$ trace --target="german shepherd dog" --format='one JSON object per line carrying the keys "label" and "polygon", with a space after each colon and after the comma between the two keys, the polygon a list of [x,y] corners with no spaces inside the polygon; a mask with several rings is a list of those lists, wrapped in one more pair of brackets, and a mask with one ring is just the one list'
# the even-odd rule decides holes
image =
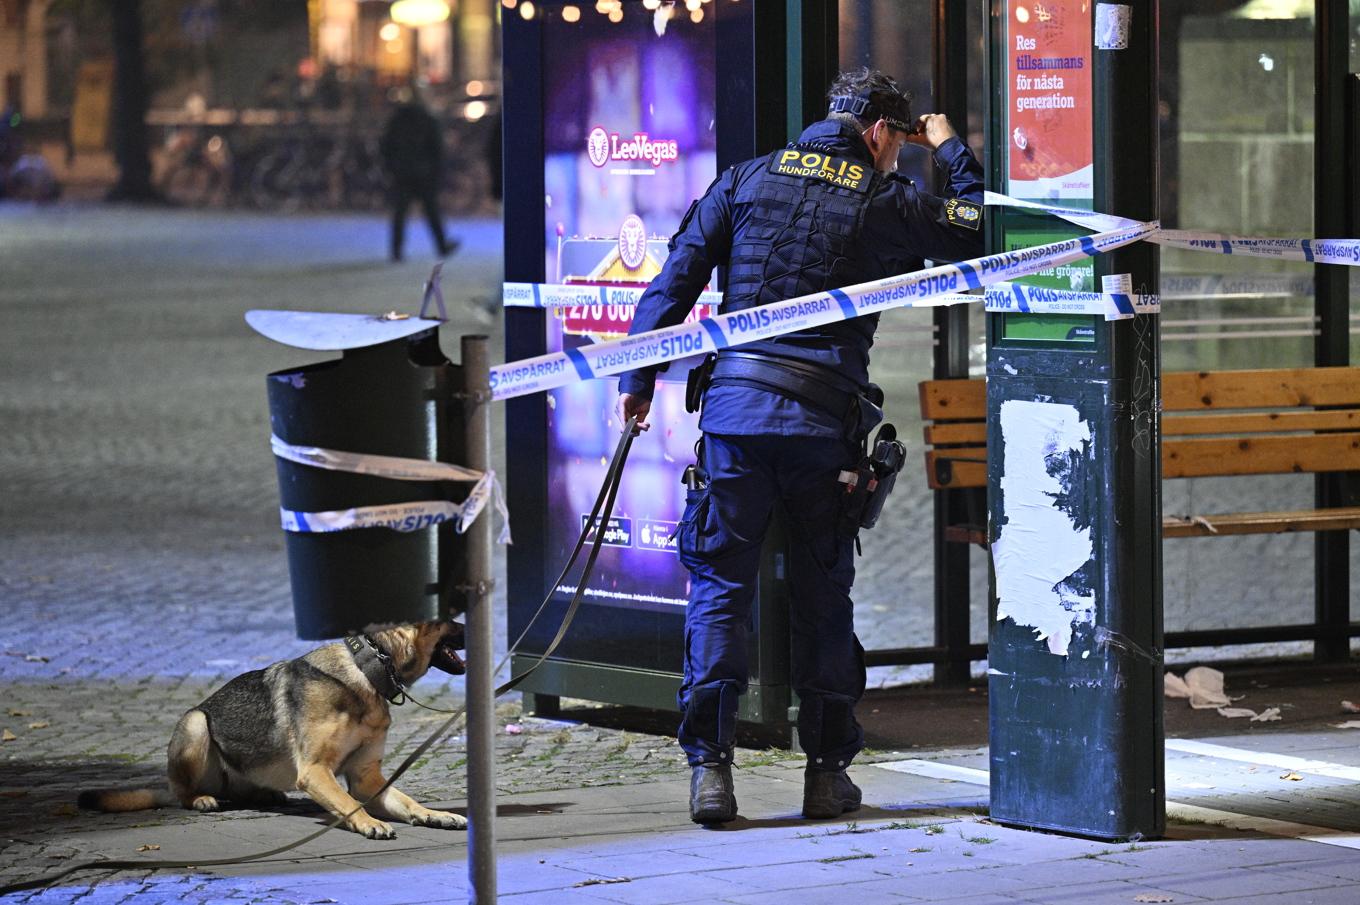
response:
{"label": "german shepherd dog", "polygon": [[[380,764],[390,723],[389,701],[433,667],[452,674],[462,674],[466,667],[456,652],[463,642],[463,627],[455,622],[435,621],[397,627],[321,647],[298,659],[282,661],[234,678],[178,721],[168,747],[169,790],[88,790],[79,796],[79,806],[111,813],[177,805],[204,812],[218,810],[222,801],[278,804],[286,801],[286,790],[299,789],[341,821],[341,826],[371,839],[392,839],[396,833],[384,819],[447,829],[466,828],[466,819],[458,814],[426,808],[392,786],[367,804],[372,816],[360,805],[386,784]],[[347,779],[348,793],[338,784],[339,775]]]}

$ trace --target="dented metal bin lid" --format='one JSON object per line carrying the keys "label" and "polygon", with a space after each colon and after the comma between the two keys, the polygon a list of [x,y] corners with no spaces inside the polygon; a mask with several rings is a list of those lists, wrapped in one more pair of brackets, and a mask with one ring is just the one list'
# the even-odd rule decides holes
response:
{"label": "dented metal bin lid", "polygon": [[445,322],[391,312],[383,315],[365,315],[258,309],[249,311],[245,315],[247,323],[266,338],[296,348],[320,351],[340,351],[367,347],[411,336],[438,327]]}

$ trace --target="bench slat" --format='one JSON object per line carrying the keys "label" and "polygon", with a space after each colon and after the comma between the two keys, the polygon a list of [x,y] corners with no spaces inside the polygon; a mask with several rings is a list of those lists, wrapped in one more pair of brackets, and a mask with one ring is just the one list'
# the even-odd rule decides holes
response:
{"label": "bench slat", "polygon": [[[1162,450],[1163,478],[1328,472],[1360,470],[1360,432],[1298,436],[1263,436],[1248,438],[1166,438]],[[978,487],[986,485],[985,446],[926,450],[927,479],[932,489]],[[939,460],[949,460],[950,480],[946,483],[939,481]]]}
{"label": "bench slat", "polygon": [[939,422],[924,425],[924,442],[929,445],[961,444],[978,445],[986,445],[986,424],[982,420],[972,422]]}
{"label": "bench slat", "polygon": [[[1253,433],[1273,433],[1322,430],[1354,430],[1360,427],[1360,410],[1348,409],[1329,411],[1294,411],[1259,413],[1168,415],[1163,418],[1163,435],[1172,436]],[[986,423],[979,421],[937,422],[924,425],[924,441],[930,445],[986,443]]]}
{"label": "bench slat", "polygon": [[[1360,410],[1335,410],[1331,411],[1299,411],[1197,415],[1170,415],[1163,418],[1162,433],[1167,436],[1180,435],[1197,435],[1351,429],[1360,428]],[[978,428],[985,436],[985,427],[978,424]],[[936,440],[935,442],[965,442]]]}
{"label": "bench slat", "polygon": [[[983,487],[987,484],[986,469],[986,451],[984,447],[966,448],[955,449],[927,450],[925,454],[928,485],[934,489]],[[947,483],[939,480],[941,470],[946,464],[940,460],[946,460],[950,477]]]}
{"label": "bench slat", "polygon": [[1360,433],[1337,433],[1302,436],[1272,436],[1219,438],[1167,439],[1162,444],[1162,469],[1164,478],[1307,472],[1324,472],[1360,470]]}
{"label": "bench slat", "polygon": [[924,420],[947,420],[986,419],[986,380],[961,378],[957,379],[924,381],[919,385],[921,410]]}
{"label": "bench slat", "polygon": [[1173,372],[1162,376],[1163,411],[1187,411],[1211,409],[1254,408],[1360,404],[1360,367],[1331,367],[1323,368],[1240,370],[1210,372]]}
{"label": "bench slat", "polygon": [[[1335,509],[1274,512],[1218,514],[1202,517],[1199,521],[1173,516],[1164,517],[1162,530],[1163,538],[1180,537],[1211,537],[1248,534],[1306,532],[1332,530],[1360,530],[1360,507],[1345,507]],[[946,541],[986,545],[985,528],[977,525],[952,525],[946,527]]]}
{"label": "bench slat", "polygon": [[1289,532],[1360,529],[1360,507],[1343,507],[1331,509],[1227,514],[1203,516],[1202,522],[1170,516],[1163,519],[1163,537],[1218,536],[1263,533],[1285,533]]}

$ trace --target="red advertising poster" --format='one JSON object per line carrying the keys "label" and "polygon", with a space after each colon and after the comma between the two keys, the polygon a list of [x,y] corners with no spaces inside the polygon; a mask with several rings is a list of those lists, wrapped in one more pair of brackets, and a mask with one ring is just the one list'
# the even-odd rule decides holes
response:
{"label": "red advertising poster", "polygon": [[1092,0],[1008,0],[1007,35],[1008,193],[1019,198],[1090,202],[1093,196],[1092,77]]}

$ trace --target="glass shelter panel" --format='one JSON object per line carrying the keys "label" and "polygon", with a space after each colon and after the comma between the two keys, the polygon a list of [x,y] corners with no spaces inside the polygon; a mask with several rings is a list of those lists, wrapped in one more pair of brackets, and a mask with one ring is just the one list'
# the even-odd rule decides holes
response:
{"label": "glass shelter panel", "polygon": [[[1162,6],[1162,221],[1168,227],[1250,236],[1301,237],[1313,236],[1314,120],[1314,43],[1311,4],[1252,2],[1219,12],[1201,12],[1199,4],[1169,3]],[[1315,328],[1312,266],[1308,264],[1162,248],[1162,372],[1312,366]],[[1173,540],[1164,543],[1164,604],[1167,631],[1311,622],[1313,617],[1313,537],[1307,533]],[[1269,475],[1255,478],[1173,479],[1163,482],[1163,511],[1167,516],[1312,508],[1313,475]]]}
{"label": "glass shelter panel", "polygon": [[[875,529],[861,533],[863,555],[858,558],[854,593],[856,631],[868,651],[933,645],[934,641],[933,495],[919,467],[925,455],[917,385],[933,377],[933,358],[938,340],[930,309],[905,309],[883,316],[871,354],[871,378],[885,389],[885,419],[895,425],[907,450],[906,467]],[[839,0],[839,54],[841,69],[866,65],[887,71],[913,94],[912,113],[938,112],[932,76],[934,3],[929,0]],[[969,123],[953,123],[978,156],[982,158],[984,4],[967,4],[970,55],[957,63],[968,67]],[[979,644],[987,639],[987,569],[985,556],[971,556],[972,641]],[[936,173],[929,155],[917,148],[907,148],[899,158],[899,172],[931,191]],[[969,318],[972,377],[982,377],[985,364],[984,319],[979,305]],[[884,674],[871,673],[871,683],[930,677],[931,666],[885,668]]]}

